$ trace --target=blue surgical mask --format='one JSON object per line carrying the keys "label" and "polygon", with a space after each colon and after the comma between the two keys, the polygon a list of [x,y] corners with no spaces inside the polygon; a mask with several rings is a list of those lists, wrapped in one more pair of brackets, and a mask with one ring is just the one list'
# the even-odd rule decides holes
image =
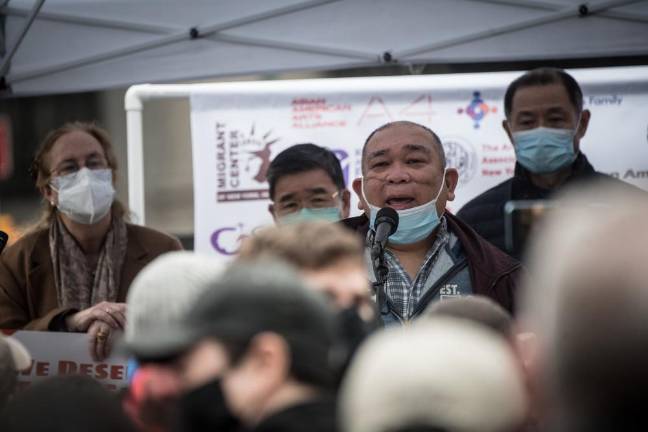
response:
{"label": "blue surgical mask", "polygon": [[287,225],[305,222],[319,221],[336,222],[341,219],[341,212],[339,207],[327,207],[325,208],[303,208],[298,211],[278,217],[277,220],[279,225]]}
{"label": "blue surgical mask", "polygon": [[560,129],[541,127],[534,129],[512,133],[517,161],[524,167],[533,173],[539,174],[555,172],[569,165],[574,161],[576,157],[573,140],[575,134],[574,130],[568,129]]}
{"label": "blue surgical mask", "polygon": [[[398,244],[411,244],[422,240],[429,236],[440,223],[440,215],[437,213],[436,204],[445,183],[445,170],[442,183],[434,199],[422,205],[404,210],[397,210],[399,217],[399,222],[396,232],[389,237],[389,243]],[[370,227],[373,229],[377,213],[381,209],[369,203],[364,192],[364,179],[362,179],[362,191],[364,200],[369,207],[370,215]]]}

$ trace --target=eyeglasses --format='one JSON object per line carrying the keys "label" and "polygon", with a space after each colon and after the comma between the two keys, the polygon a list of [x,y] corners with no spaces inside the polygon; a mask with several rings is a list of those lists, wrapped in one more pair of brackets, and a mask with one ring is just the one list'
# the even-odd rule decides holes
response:
{"label": "eyeglasses", "polygon": [[283,215],[299,211],[303,208],[321,208],[334,207],[339,204],[339,191],[332,194],[326,193],[319,193],[309,194],[303,197],[292,197],[286,200],[281,200],[275,204],[275,212],[279,215]]}

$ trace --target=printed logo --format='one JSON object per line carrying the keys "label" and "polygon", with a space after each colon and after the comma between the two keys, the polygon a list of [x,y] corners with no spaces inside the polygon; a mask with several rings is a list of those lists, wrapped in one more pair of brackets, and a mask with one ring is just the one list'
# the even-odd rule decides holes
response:
{"label": "printed logo", "polygon": [[249,131],[230,128],[224,123],[216,122],[215,127],[215,134],[217,186],[217,202],[256,200],[263,200],[268,198],[268,192],[266,186],[267,172],[272,156],[272,146],[281,139],[273,137],[271,130],[262,133],[252,124]]}
{"label": "printed logo", "polygon": [[342,149],[329,149],[333,152],[340,162],[344,178],[345,185],[348,187],[349,185],[349,176],[350,166],[349,155],[347,151]]}
{"label": "printed logo", "polygon": [[340,128],[347,127],[346,113],[352,111],[352,105],[348,103],[337,103],[322,97],[298,97],[293,99],[291,103],[292,109],[292,127],[296,129]]}
{"label": "printed logo", "polygon": [[239,224],[238,226],[230,227],[223,227],[216,230],[211,234],[211,245],[220,255],[230,256],[234,255],[238,252],[241,243],[248,235],[243,233],[243,225]]}
{"label": "printed logo", "polygon": [[443,140],[443,145],[446,158],[447,166],[452,167],[457,169],[459,173],[459,185],[462,186],[471,181],[477,172],[478,164],[477,153],[471,144],[467,141],[458,137],[450,137]]}
{"label": "printed logo", "polygon": [[473,94],[473,98],[467,107],[457,109],[458,114],[465,114],[469,116],[474,122],[474,128],[478,129],[482,120],[490,113],[494,113],[497,112],[497,107],[489,105],[482,99],[479,91],[475,91]]}
{"label": "printed logo", "polygon": [[432,109],[432,99],[431,95],[427,94],[423,94],[418,97],[412,102],[407,106],[401,110],[400,114],[405,116],[416,117],[424,117],[427,121],[431,121],[432,116],[436,113]]}
{"label": "printed logo", "polygon": [[369,101],[367,106],[358,121],[358,125],[362,124],[366,120],[372,120],[381,119],[385,122],[391,121],[392,117],[389,111],[382,98],[377,96],[372,96]]}
{"label": "printed logo", "polygon": [[623,101],[623,96],[616,94],[610,94],[606,95],[592,95],[585,98],[585,104],[593,106],[618,106],[622,105]]}
{"label": "printed logo", "polygon": [[461,297],[461,292],[460,294],[459,286],[456,284],[447,284],[442,287],[441,288],[439,292],[440,294],[440,299],[443,300]]}

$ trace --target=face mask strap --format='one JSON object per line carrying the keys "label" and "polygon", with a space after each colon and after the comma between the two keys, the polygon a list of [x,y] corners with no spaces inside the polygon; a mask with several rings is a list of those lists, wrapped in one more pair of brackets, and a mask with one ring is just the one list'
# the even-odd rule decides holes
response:
{"label": "face mask strap", "polygon": [[436,202],[440,196],[446,182],[445,180],[448,169],[449,168],[445,167],[444,170],[442,177],[442,182],[440,187],[437,193],[435,199],[434,197],[434,202]]}
{"label": "face mask strap", "polygon": [[582,117],[582,109],[581,111],[578,116],[578,118],[573,132],[573,136],[574,138],[577,134],[581,123]]}

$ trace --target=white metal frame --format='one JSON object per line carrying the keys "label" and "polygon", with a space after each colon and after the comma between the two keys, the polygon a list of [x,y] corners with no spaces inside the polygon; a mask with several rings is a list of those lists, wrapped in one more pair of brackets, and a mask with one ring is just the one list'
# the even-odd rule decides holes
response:
{"label": "white metal frame", "polygon": [[133,219],[141,224],[145,224],[144,154],[143,147],[143,112],[144,102],[157,99],[169,99],[188,98],[196,85],[187,84],[183,85],[158,85],[144,84],[130,87],[125,96],[125,107],[127,118],[127,159],[129,207],[133,214]]}

